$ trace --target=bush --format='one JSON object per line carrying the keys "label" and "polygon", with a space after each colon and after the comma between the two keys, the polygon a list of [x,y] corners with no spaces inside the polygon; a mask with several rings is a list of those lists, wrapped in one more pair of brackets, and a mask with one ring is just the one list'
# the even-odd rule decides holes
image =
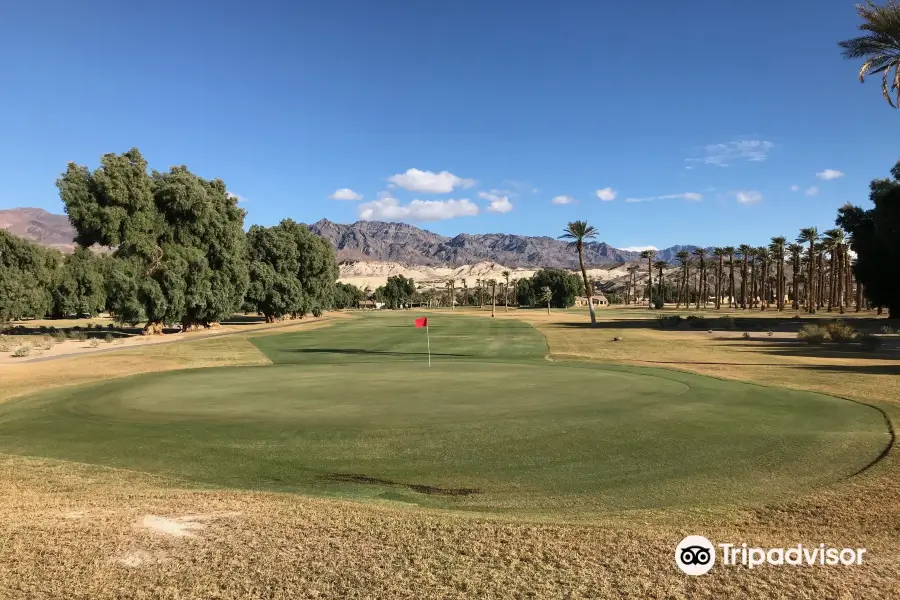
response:
{"label": "bush", "polygon": [[13,346],[11,343],[4,341],[0,341],[0,352],[6,353],[12,350]]}
{"label": "bush", "polygon": [[659,297],[655,297],[653,300],[653,307],[658,310],[660,310],[664,308],[664,299]]}
{"label": "bush", "polygon": [[773,332],[774,331],[768,330],[767,332],[767,336],[772,337],[774,335]]}
{"label": "bush", "polygon": [[890,326],[885,325],[880,328],[881,333],[886,334],[893,334],[899,332]]}
{"label": "bush", "polygon": [[808,324],[803,326],[797,334],[798,339],[802,340],[811,345],[824,343],[830,339],[829,331],[824,327],[814,324]]}
{"label": "bush", "polygon": [[112,343],[114,341],[114,337],[112,334],[108,333],[104,336],[104,342],[108,344]]}
{"label": "bush", "polygon": [[59,330],[53,334],[53,343],[62,343],[67,340],[67,335],[65,331]]}
{"label": "bush", "polygon": [[748,340],[751,338],[751,334],[750,333],[745,331],[742,335],[743,338]]}
{"label": "bush", "polygon": [[826,325],[825,329],[826,329],[831,340],[838,343],[847,343],[853,341],[857,335],[856,331],[849,325],[842,321],[836,321]]}
{"label": "bush", "polygon": [[83,332],[79,330],[71,332],[69,337],[73,340],[81,342],[85,341],[87,339],[87,335]]}
{"label": "bush", "polygon": [[720,324],[723,329],[732,331],[736,329],[736,323],[734,318],[730,316],[723,316],[718,319]]}
{"label": "bush", "polygon": [[91,348],[95,348],[99,347],[100,343],[99,339],[94,338],[90,340],[90,346]]}
{"label": "bush", "polygon": [[322,309],[317,306],[312,309],[312,313],[314,317],[321,317],[323,313]]}
{"label": "bush", "polygon": [[708,329],[709,324],[707,318],[696,315],[689,315],[686,320],[689,326],[696,329]]}
{"label": "bush", "polygon": [[14,357],[25,357],[29,355],[31,350],[29,346],[21,346],[14,351],[12,355]]}
{"label": "bush", "polygon": [[675,328],[681,323],[682,319],[681,315],[658,315],[657,318],[659,324],[662,329]]}
{"label": "bush", "polygon": [[880,337],[867,333],[862,335],[858,338],[861,345],[862,350],[869,352],[872,352],[878,349],[882,344],[882,340]]}

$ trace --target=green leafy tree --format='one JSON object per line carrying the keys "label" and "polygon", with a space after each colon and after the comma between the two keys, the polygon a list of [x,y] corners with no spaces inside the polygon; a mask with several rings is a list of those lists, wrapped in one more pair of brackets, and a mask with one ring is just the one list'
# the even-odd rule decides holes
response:
{"label": "green leafy tree", "polygon": [[[413,279],[408,279],[401,275],[396,275],[388,278],[385,286],[380,287],[381,293],[380,301],[384,302],[390,309],[396,309],[411,301],[416,293],[416,289]],[[375,291],[377,296],[378,290]]]}
{"label": "green leafy tree", "polygon": [[55,276],[53,290],[53,314],[58,317],[83,313],[93,315],[105,311],[107,298],[106,285],[106,275],[104,271],[104,259],[87,248],[77,247],[73,254],[66,256]]}
{"label": "green leafy tree", "polygon": [[563,269],[550,268],[537,271],[532,277],[532,288],[537,291],[544,287],[550,288],[552,295],[552,306],[556,308],[567,308],[574,305],[575,297],[584,293],[583,285],[579,277]]}
{"label": "green leafy tree", "polygon": [[865,296],[873,305],[886,307],[892,319],[900,318],[900,280],[897,276],[897,266],[900,262],[900,161],[891,170],[892,178],[875,180],[870,183],[870,197],[873,207],[868,209],[848,204],[839,209],[836,224],[846,230],[849,235],[850,249],[858,255],[852,268],[857,280],[863,287]]}
{"label": "green leafy tree", "polygon": [[0,229],[0,322],[4,322],[27,317],[41,318],[48,314],[52,306],[52,291],[55,274],[62,258],[58,251],[44,248]]}
{"label": "green leafy tree", "polygon": [[[582,282],[586,295],[592,296],[592,291],[589,284],[584,263],[584,243],[597,237],[598,232],[596,228],[590,225],[585,221],[575,221],[568,224],[560,238],[570,240],[568,247],[576,249],[578,254],[580,270],[582,275]],[[588,304],[589,312],[592,325],[596,325],[596,316],[593,302],[589,300]]]}
{"label": "green leafy tree", "polygon": [[517,288],[516,298],[518,306],[535,306],[538,300],[536,292],[531,279],[522,279],[518,281]]}
{"label": "green leafy tree", "polygon": [[[231,313],[240,306],[248,285],[249,269],[243,222],[244,213],[221,180],[204,180],[183,166],[173,167],[166,173],[148,172],[146,161],[136,148],[120,155],[106,153],[95,171],[70,163],[57,184],[71,222],[77,231],[76,243],[83,246],[97,244],[114,248],[112,258],[125,263],[115,268],[117,290],[110,298],[114,312],[119,315],[133,314],[137,305],[147,320],[146,333],[160,333],[164,323],[181,323],[185,329],[213,324]],[[124,282],[123,277],[132,277],[132,282]]]}
{"label": "green leafy tree", "polygon": [[269,323],[286,316],[297,317],[333,305],[335,284],[338,272],[333,250],[328,241],[310,232],[308,228],[289,219],[284,220],[274,227],[252,226],[246,235],[250,258],[250,281],[244,303],[245,309],[254,310],[263,314]]}

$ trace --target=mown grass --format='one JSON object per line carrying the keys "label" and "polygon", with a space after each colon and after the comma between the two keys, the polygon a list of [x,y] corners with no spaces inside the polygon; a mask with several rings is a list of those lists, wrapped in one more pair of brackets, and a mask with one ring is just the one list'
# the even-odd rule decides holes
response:
{"label": "mown grass", "polygon": [[881,414],[864,406],[819,395],[738,384],[660,370],[573,365],[544,361],[545,341],[533,328],[519,321],[432,317],[433,366],[428,368],[425,332],[412,327],[412,317],[392,314],[346,321],[326,329],[250,338],[276,365],[268,367],[209,369],[140,376],[25,398],[0,406],[0,451],[101,464],[166,475],[201,484],[402,501],[436,507],[584,516],[598,510],[747,504],[781,498],[851,475],[873,461],[890,440]]}
{"label": "mown grass", "polygon": [[[67,462],[3,457],[0,466],[0,598],[24,598],[564,598],[694,599],[699,598],[895,598],[900,582],[896,535],[900,527],[900,465],[892,452],[865,473],[790,499],[755,508],[633,510],[596,517],[591,524],[563,524],[493,517],[487,519],[401,506],[311,499],[303,496],[220,490],[200,491],[179,489],[179,481]],[[539,311],[510,311],[510,318],[525,318],[547,336],[552,356],[581,360],[657,366],[796,389],[811,389],[877,404],[896,421],[900,384],[896,355],[888,348],[873,355],[796,347],[796,341],[726,338],[700,331],[675,331],[611,326],[601,310],[602,328],[588,329],[576,325],[587,319],[586,313],[542,315]],[[674,567],[673,548],[687,534],[702,534],[714,541],[770,546],[830,544],[870,549],[861,567],[770,567],[754,569],[716,567],[706,576],[689,579]],[[164,368],[163,356],[140,361],[140,353],[111,372],[83,373],[93,366],[81,358],[15,366],[17,393],[25,386],[61,385],[67,373],[78,381],[128,374],[126,369]],[[134,527],[146,513],[175,516],[201,513],[207,520],[195,538],[183,539],[151,534]],[[136,567],[125,567],[117,560],[135,552],[147,552],[148,561]],[[180,360],[201,364],[192,354],[205,341],[184,343]],[[0,370],[0,398],[9,395],[6,377],[13,365]],[[214,365],[218,353],[212,352],[201,360]],[[179,344],[141,350],[173,350]]]}

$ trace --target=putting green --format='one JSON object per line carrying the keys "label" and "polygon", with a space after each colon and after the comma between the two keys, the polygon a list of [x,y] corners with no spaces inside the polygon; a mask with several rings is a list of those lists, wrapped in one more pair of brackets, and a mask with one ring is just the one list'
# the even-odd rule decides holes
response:
{"label": "putting green", "polygon": [[405,501],[432,506],[494,511],[570,512],[649,507],[683,507],[754,503],[781,498],[852,475],[878,456],[889,440],[882,414],[872,408],[823,395],[761,387],[662,370],[546,362],[546,342],[533,328],[518,322],[447,316],[433,316],[431,334],[433,367],[428,368],[424,332],[411,327],[412,314],[362,317],[317,330],[256,338],[253,342],[274,361],[273,366],[192,370],[136,376],[40,394],[0,405],[0,451],[81,461],[182,477],[187,483]]}

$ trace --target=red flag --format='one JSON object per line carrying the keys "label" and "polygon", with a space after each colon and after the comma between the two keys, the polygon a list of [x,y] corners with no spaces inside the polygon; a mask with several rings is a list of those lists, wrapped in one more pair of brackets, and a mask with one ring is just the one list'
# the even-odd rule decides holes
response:
{"label": "red flag", "polygon": [[428,322],[427,317],[423,317],[415,319],[415,327],[418,328],[426,327],[428,326]]}

